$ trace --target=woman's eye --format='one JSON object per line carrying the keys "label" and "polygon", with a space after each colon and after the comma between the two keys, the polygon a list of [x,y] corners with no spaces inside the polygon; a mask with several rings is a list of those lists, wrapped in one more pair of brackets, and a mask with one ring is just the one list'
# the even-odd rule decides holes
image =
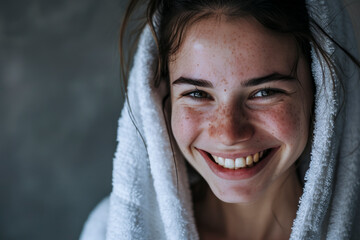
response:
{"label": "woman's eye", "polygon": [[195,90],[197,91],[193,91],[185,94],[182,96],[187,96],[193,98],[197,100],[210,99],[211,99],[211,96],[207,93],[203,91],[199,90]]}
{"label": "woman's eye", "polygon": [[251,98],[261,98],[270,97],[280,93],[283,93],[283,91],[276,89],[264,89],[260,90],[254,93]]}

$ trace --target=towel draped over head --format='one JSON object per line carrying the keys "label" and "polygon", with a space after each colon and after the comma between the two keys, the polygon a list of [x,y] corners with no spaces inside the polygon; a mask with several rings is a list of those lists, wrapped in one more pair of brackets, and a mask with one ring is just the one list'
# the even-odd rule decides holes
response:
{"label": "towel draped over head", "polygon": [[[156,88],[153,83],[154,63],[157,56],[155,44],[150,29],[146,27],[141,36],[133,68],[130,75],[128,89],[128,99],[123,108],[118,129],[118,146],[114,160],[113,177],[113,190],[109,198],[102,201],[92,213],[85,225],[80,240],[103,239],[111,240],[126,239],[199,239],[194,220],[188,175],[184,159],[176,149],[172,151],[163,111],[163,100],[168,91],[164,83]],[[313,140],[310,154],[303,154],[302,161],[304,165],[304,186],[296,217],[293,223],[291,239],[350,239],[360,235],[360,74],[359,70],[336,44],[322,36],[319,41],[339,69],[335,76],[333,69],[329,69],[322,58],[312,48],[312,71],[316,89],[315,100]],[[359,59],[352,26],[343,5],[337,0],[307,0],[308,10],[313,19],[346,49]]]}

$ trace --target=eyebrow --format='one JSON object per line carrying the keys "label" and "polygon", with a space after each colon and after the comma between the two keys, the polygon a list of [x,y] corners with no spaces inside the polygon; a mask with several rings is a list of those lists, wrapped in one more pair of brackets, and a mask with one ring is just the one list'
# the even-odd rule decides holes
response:
{"label": "eyebrow", "polygon": [[203,87],[213,88],[213,84],[209,81],[201,79],[193,79],[182,77],[180,77],[172,83],[172,85],[183,84],[188,84],[196,86]]}
{"label": "eyebrow", "polygon": [[241,84],[245,87],[248,87],[255,86],[273,81],[279,81],[277,80],[284,81],[292,81],[297,79],[294,76],[281,74],[279,73],[273,73],[266,76],[255,78],[248,80]]}
{"label": "eyebrow", "polygon": [[[242,86],[247,87],[255,86],[266,83],[274,81],[289,81],[296,80],[295,76],[281,74],[279,73],[273,73],[266,76],[250,79],[241,84]],[[200,79],[194,79],[182,77],[180,77],[172,83],[172,85],[185,84],[193,85],[195,86],[213,88],[213,86],[212,82],[206,80]]]}

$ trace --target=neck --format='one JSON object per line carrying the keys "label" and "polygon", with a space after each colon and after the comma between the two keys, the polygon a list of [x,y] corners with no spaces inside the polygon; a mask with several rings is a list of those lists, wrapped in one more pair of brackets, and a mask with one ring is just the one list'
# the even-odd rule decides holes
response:
{"label": "neck", "polygon": [[296,174],[295,167],[289,170],[289,174],[282,179],[278,179],[262,196],[250,203],[239,203],[235,204],[222,202],[208,189],[205,199],[199,203],[195,203],[195,214],[199,231],[200,237],[204,239],[208,239],[206,235],[216,236],[215,239],[288,239],[291,232],[292,223],[296,215],[297,207],[299,198],[302,192],[300,183]]}

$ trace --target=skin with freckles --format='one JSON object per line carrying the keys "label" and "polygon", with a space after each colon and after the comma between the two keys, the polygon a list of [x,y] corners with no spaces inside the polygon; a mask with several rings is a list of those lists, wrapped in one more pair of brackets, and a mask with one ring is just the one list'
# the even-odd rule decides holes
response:
{"label": "skin with freckles", "polygon": [[[295,216],[299,197],[301,193],[301,186],[296,175],[294,164],[305,148],[308,138],[313,97],[313,91],[308,63],[299,54],[294,39],[286,35],[271,32],[251,18],[231,20],[222,17],[202,20],[189,27],[178,52],[171,59],[169,64],[171,93],[171,123],[173,134],[180,149],[187,160],[205,179],[212,191],[201,208],[206,215],[199,214],[199,222],[205,221],[204,226],[212,226],[225,236],[240,239],[233,221],[235,214],[237,223],[241,222],[245,226],[255,220],[250,217],[261,208],[261,220],[257,217],[256,224],[258,232],[247,235],[246,230],[242,232],[241,237],[259,238],[266,236],[272,236],[278,239],[289,237],[292,220]],[[253,154],[265,150],[274,151],[264,167],[249,177],[240,180],[222,178],[211,169],[199,150],[217,156]],[[273,217],[274,211],[284,224],[281,231],[275,227],[269,228],[269,223],[274,221]],[[211,215],[227,223],[225,227],[215,221],[209,221]],[[214,206],[218,209],[216,213],[209,209],[204,209],[204,206]],[[292,71],[297,62],[297,70]]]}

